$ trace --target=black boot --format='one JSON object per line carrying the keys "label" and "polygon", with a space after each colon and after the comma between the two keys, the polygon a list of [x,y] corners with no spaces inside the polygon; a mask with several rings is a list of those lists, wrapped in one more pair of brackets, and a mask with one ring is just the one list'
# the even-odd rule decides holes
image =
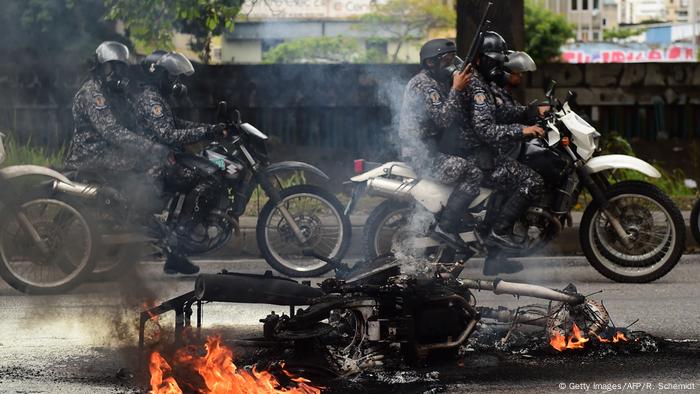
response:
{"label": "black boot", "polygon": [[522,271],[524,266],[521,263],[503,258],[497,251],[491,250],[489,253],[485,261],[483,269],[483,274],[486,276],[493,276],[499,274],[510,274]]}
{"label": "black boot", "polygon": [[178,273],[188,275],[192,275],[198,273],[200,269],[197,265],[193,264],[187,257],[179,253],[169,252],[167,256],[166,262],[164,266],[164,272],[167,274],[174,274]]}
{"label": "black boot", "polygon": [[513,226],[515,223],[529,207],[531,201],[518,194],[515,194],[509,198],[503,206],[499,215],[492,227],[492,229],[486,241],[486,245],[503,247],[513,249],[521,248],[522,246],[511,239]]}
{"label": "black boot", "polygon": [[475,197],[469,194],[456,190],[450,196],[445,207],[442,212],[439,223],[432,232],[431,237],[436,240],[446,243],[456,250],[461,250],[468,249],[468,245],[463,241],[459,235],[459,226],[462,218]]}

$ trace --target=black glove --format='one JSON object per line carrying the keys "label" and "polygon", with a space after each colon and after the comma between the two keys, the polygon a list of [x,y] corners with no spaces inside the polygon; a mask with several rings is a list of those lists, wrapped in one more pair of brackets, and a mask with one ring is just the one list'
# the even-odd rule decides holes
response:
{"label": "black glove", "polygon": [[210,132],[212,136],[216,139],[221,139],[227,136],[228,135],[227,131],[228,127],[225,123],[217,123],[219,124],[212,125],[210,129]]}

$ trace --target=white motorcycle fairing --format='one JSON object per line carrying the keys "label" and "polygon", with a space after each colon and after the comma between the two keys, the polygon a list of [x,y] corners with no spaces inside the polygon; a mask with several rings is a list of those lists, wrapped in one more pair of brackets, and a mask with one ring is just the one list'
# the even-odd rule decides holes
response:
{"label": "white motorcycle fairing", "polygon": [[70,185],[74,184],[66,177],[62,174],[49,168],[35,165],[15,165],[0,169],[0,176],[5,179],[11,179],[26,176],[35,175],[46,176]]}
{"label": "white motorcycle fairing", "polygon": [[584,169],[588,174],[598,173],[599,172],[612,169],[631,169],[653,178],[661,178],[661,173],[649,163],[635,157],[624,155],[606,155],[594,157],[585,164]]}
{"label": "white motorcycle fairing", "polygon": [[[410,195],[414,200],[426,208],[429,212],[437,214],[444,208],[454,187],[439,182],[431,179],[418,179],[418,175],[406,163],[398,162],[389,162],[367,172],[351,178],[351,182],[362,183],[367,182],[369,193],[377,192],[381,195],[387,193],[394,198],[406,198]],[[491,189],[481,188],[479,196],[471,203],[470,208],[476,207],[488,198],[492,193]],[[400,180],[385,178],[388,176],[404,178]]]}
{"label": "white motorcycle fairing", "polygon": [[406,178],[417,179],[416,173],[412,170],[410,166],[402,162],[388,162],[376,168],[351,178],[351,181],[356,183],[365,182],[370,179],[388,175],[392,175]]}

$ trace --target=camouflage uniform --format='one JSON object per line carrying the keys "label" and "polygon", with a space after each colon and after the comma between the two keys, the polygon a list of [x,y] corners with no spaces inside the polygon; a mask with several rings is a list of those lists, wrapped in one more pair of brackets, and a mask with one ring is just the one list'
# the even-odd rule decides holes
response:
{"label": "camouflage uniform", "polygon": [[464,123],[464,110],[465,96],[463,92],[457,92],[448,85],[437,80],[425,68],[409,81],[405,90],[400,120],[399,135],[402,144],[401,151],[402,159],[408,163],[423,177],[432,176],[444,183],[450,184],[457,183],[456,188],[475,197],[479,192],[478,180],[473,179],[479,172],[472,159],[444,153],[439,149],[439,141],[447,129],[460,129]]}
{"label": "camouflage uniform", "polygon": [[490,150],[492,157],[484,157],[480,162],[480,167],[489,174],[484,177],[485,184],[500,190],[512,191],[529,200],[536,198],[542,191],[544,183],[542,177],[533,170],[515,159],[499,152],[499,148],[517,142],[523,141],[524,137],[522,131],[526,126],[513,121],[526,120],[526,110],[514,107],[509,109],[504,107],[497,107],[497,100],[491,89],[479,72],[475,71],[470,81],[467,93],[470,100],[467,106],[468,128],[469,132],[462,136],[464,140],[463,146],[468,150],[484,152],[485,148]]}
{"label": "camouflage uniform", "polygon": [[133,100],[133,105],[139,126],[152,136],[153,140],[177,150],[182,150],[183,146],[201,141],[213,137],[212,130],[214,126],[183,120],[175,117],[170,106],[157,89],[149,85],[144,85],[140,92],[136,94]]}
{"label": "camouflage uniform", "polygon": [[113,94],[108,94],[98,79],[91,76],[81,87],[74,97],[72,110],[75,127],[73,137],[66,161],[67,167],[83,170],[127,172],[140,169],[145,164],[142,158],[146,157],[153,161],[165,159],[162,157],[152,157],[159,150],[155,149],[156,144],[147,138],[134,132],[135,121],[129,116],[127,100],[123,95]]}
{"label": "camouflage uniform", "polygon": [[[148,84],[143,84],[141,90],[132,98],[132,106],[141,130],[156,142],[164,144],[176,151],[183,151],[185,146],[213,138],[215,133],[213,125],[198,123],[180,119],[174,116],[172,109],[167,101],[156,88]],[[198,213],[191,218],[195,222],[201,221],[217,201],[220,195],[218,179],[204,177],[194,169],[182,165],[178,163],[156,167],[149,172],[165,192],[193,192],[197,199]]]}

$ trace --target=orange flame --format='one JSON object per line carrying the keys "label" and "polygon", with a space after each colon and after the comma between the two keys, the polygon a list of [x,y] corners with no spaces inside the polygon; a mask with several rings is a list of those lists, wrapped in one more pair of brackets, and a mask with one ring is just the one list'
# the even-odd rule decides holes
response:
{"label": "orange flame", "polygon": [[[572,327],[572,334],[567,338],[563,335],[557,332],[550,338],[550,345],[558,351],[562,352],[567,349],[580,349],[584,348],[584,344],[590,340],[583,335],[577,325],[574,323]],[[617,331],[611,340],[594,334],[599,342],[604,343],[615,343],[628,341],[623,332]]]}
{"label": "orange flame", "polygon": [[550,345],[556,349],[556,350],[561,352],[567,349],[580,349],[584,348],[584,344],[590,340],[584,336],[583,336],[578,326],[574,323],[572,327],[572,334],[567,338],[559,333],[555,333],[550,339]]}
{"label": "orange flame", "polygon": [[[197,356],[192,347],[179,349],[174,355],[174,366],[179,367],[184,367],[197,373],[203,379],[206,389],[199,392],[212,394],[225,393],[245,394],[272,393],[319,394],[321,389],[310,384],[309,380],[295,376],[282,368],[283,372],[297,387],[287,388],[283,387],[275,377],[267,371],[257,371],[254,367],[251,372],[239,370],[233,362],[233,352],[221,343],[221,338],[217,336],[207,338],[205,346],[206,352],[204,356]],[[178,394],[183,393],[174,377],[162,378],[166,375],[172,375],[172,368],[158,352],[153,352],[151,356],[150,371],[151,394]]]}
{"label": "orange flame", "polygon": [[619,331],[617,332],[616,332],[612,339],[609,339],[601,337],[597,335],[596,336],[599,341],[603,343],[611,343],[626,342],[630,340],[621,332]]}

